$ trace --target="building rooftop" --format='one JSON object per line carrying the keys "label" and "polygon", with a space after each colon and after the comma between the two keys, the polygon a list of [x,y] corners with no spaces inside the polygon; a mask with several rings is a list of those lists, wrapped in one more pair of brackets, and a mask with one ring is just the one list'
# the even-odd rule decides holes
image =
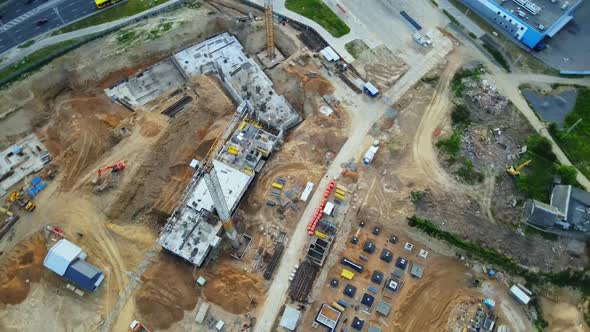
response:
{"label": "building rooftop", "polygon": [[330,328],[330,331],[334,331],[335,328],[341,315],[341,312],[333,308],[330,305],[323,303],[315,319],[317,322]]}
{"label": "building rooftop", "polygon": [[548,228],[553,226],[558,218],[558,216],[560,213],[557,208],[542,202],[535,200],[528,200],[525,205],[524,210],[524,217],[527,222],[536,226],[543,228]]}
{"label": "building rooftop", "polygon": [[413,277],[420,278],[422,277],[424,271],[424,267],[418,264],[414,263],[413,263],[411,268],[410,273]]}
{"label": "building rooftop", "polygon": [[70,265],[75,259],[83,253],[81,248],[65,239],[61,239],[55,244],[50,249],[47,255],[44,260],[44,266],[54,272],[62,276],[63,276]]}
{"label": "building rooftop", "polygon": [[[223,195],[230,214],[235,210],[257,172],[261,170],[266,158],[275,150],[284,132],[301,121],[301,118],[285,99],[274,91],[272,83],[256,62],[243,53],[243,47],[236,38],[226,32],[179,52],[160,64],[159,70],[167,66],[172,74],[162,72],[162,76],[172,75],[164,80],[161,77],[157,87],[158,91],[153,93],[154,98],[166,92],[161,83],[166,80],[170,90],[194,75],[216,75],[237,106],[233,122],[228,128],[234,128],[233,123],[238,127],[235,131],[227,130],[223,136],[225,144],[214,157],[213,165],[221,186]],[[181,203],[168,220],[157,241],[166,249],[200,267],[211,250],[219,245],[222,226],[217,216],[212,199],[202,175],[197,172],[186,190]],[[138,98],[139,94],[134,94],[132,99],[126,90],[133,92],[129,82],[150,82],[142,76],[153,76],[156,70],[155,66],[125,82],[105,91],[109,95],[119,98],[128,98],[137,102],[148,103],[147,97]],[[126,87],[120,87],[123,83]]]}
{"label": "building rooftop", "polygon": [[553,188],[550,200],[550,205],[555,207],[565,216],[567,216],[569,203],[572,189],[572,186],[566,185],[557,185]]}
{"label": "building rooftop", "polygon": [[295,331],[298,321],[301,315],[300,311],[286,304],[284,312],[280,321],[280,326],[292,331]]}
{"label": "building rooftop", "polygon": [[37,137],[36,135],[32,134],[24,138],[14,145],[0,152],[0,198],[4,195],[16,184],[28,175],[39,171],[49,162],[51,158],[46,148]]}
{"label": "building rooftop", "polygon": [[154,100],[169,90],[177,88],[187,82],[182,73],[172,59],[167,59],[152,66],[140,73],[130,77],[126,80],[108,89],[104,89],[108,97],[116,97],[121,99],[133,106],[142,106]]}
{"label": "building rooftop", "polygon": [[[539,25],[543,25],[545,31],[548,29],[554,24],[566,13],[561,8],[565,1],[558,1],[554,3],[548,0],[493,0],[495,3],[525,22],[540,32]],[[580,0],[570,0],[566,9],[568,9]]]}
{"label": "building rooftop", "polygon": [[[214,159],[213,165],[219,181],[225,201],[229,210],[232,211],[236,208],[239,201],[245,192],[252,180],[253,176],[248,175],[224,163]],[[191,191],[186,204],[197,211],[205,210],[209,212],[215,212],[213,200],[207,188],[205,181],[203,180],[198,182],[194,190]]]}
{"label": "building rooftop", "polygon": [[191,76],[199,74],[212,74],[217,75],[231,96],[237,104],[246,103],[250,109],[254,111],[254,119],[280,131],[287,130],[301,121],[301,117],[292,108],[283,96],[278,95],[274,90],[272,82],[261,69],[256,62],[243,53],[243,47],[236,38],[227,33],[223,33],[206,41],[188,48],[174,55],[174,59],[187,76]]}
{"label": "building rooftop", "polygon": [[376,311],[379,313],[385,316],[388,316],[390,312],[391,308],[391,305],[383,301],[381,301],[377,304]]}

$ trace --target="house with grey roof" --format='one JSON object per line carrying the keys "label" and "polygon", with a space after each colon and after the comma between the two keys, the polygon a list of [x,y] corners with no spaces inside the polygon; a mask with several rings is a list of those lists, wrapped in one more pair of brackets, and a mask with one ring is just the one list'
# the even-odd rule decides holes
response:
{"label": "house with grey roof", "polygon": [[523,215],[524,220],[529,224],[545,230],[558,229],[576,231],[586,233],[590,233],[590,193],[574,187],[570,185],[554,185],[549,204],[544,203],[536,200],[528,200],[525,204]]}

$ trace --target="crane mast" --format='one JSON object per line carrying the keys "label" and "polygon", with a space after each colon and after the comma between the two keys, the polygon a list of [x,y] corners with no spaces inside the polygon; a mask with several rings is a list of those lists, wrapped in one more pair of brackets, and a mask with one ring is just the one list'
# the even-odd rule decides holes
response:
{"label": "crane mast", "polygon": [[273,23],[273,13],[272,0],[265,0],[264,9],[264,16],[266,35],[266,43],[267,57],[271,60],[275,58],[274,36]]}

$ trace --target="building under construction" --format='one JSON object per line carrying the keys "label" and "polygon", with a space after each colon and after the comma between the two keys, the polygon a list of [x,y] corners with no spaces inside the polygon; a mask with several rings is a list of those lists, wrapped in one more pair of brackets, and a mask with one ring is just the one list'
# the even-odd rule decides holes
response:
{"label": "building under construction", "polygon": [[[286,100],[274,91],[272,83],[256,62],[245,54],[242,46],[234,36],[224,33],[177,53],[170,58],[104,91],[112,98],[132,107],[144,105],[160,95],[189,82],[191,77],[197,75],[208,75],[217,77],[237,106],[235,116],[223,134],[214,144],[207,158],[192,163],[195,173],[180,203],[169,218],[159,237],[158,241],[164,248],[198,266],[202,265],[212,248],[220,244],[223,227],[234,246],[239,245],[230,219],[248,187],[271,153],[278,148],[285,131],[299,123],[302,119]],[[167,70],[159,69],[160,64]]]}

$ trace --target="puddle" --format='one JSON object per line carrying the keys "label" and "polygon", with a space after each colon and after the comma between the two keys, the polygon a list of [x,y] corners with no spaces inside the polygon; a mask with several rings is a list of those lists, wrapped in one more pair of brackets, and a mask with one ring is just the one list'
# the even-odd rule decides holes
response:
{"label": "puddle", "polygon": [[558,128],[562,129],[563,127],[566,115],[573,110],[578,92],[574,88],[570,89],[564,90],[559,93],[544,95],[535,90],[527,88],[522,90],[523,95],[529,104],[531,104],[534,110],[541,115],[544,120],[548,122],[557,122]]}

